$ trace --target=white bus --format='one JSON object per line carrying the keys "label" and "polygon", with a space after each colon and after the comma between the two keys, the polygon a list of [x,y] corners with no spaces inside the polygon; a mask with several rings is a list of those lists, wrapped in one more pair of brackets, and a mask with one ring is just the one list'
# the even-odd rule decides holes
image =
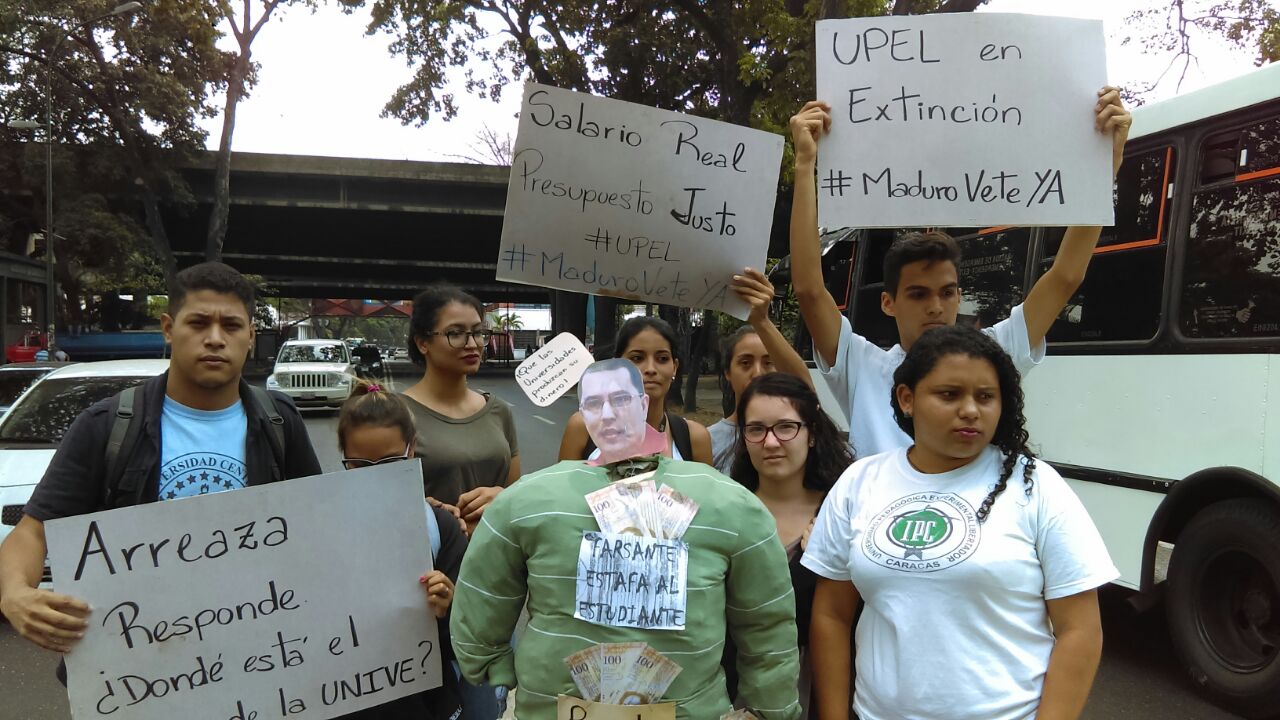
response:
{"label": "white bus", "polygon": [[[1136,591],[1139,607],[1163,599],[1172,639],[1194,682],[1220,703],[1250,718],[1280,717],[1280,354],[1280,64],[1238,79],[1138,109],[1117,187],[1117,225],[1105,229],[1083,285],[1049,333],[1049,356],[1024,382],[1032,445],[1069,480],[1101,531],[1121,575],[1118,584]],[[987,326],[1005,317],[1052,261],[1063,236],[1063,228],[943,228],[961,243],[962,316]],[[897,230],[860,230],[828,233],[823,240],[837,240],[823,256],[828,285],[859,333],[886,347],[897,342],[895,325],[880,310],[883,256]]]}

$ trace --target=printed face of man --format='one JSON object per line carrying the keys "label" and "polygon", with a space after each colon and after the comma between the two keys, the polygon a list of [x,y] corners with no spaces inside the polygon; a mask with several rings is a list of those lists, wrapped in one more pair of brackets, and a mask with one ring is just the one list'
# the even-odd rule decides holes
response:
{"label": "printed face of man", "polygon": [[634,457],[643,445],[648,407],[648,398],[641,387],[634,386],[630,373],[623,369],[589,373],[584,376],[579,387],[581,412],[589,435],[601,452],[601,459],[606,463]]}

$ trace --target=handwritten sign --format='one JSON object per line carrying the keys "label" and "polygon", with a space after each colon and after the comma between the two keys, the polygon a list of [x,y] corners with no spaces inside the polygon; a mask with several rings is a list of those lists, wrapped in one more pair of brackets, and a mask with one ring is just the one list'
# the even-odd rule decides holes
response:
{"label": "handwritten sign", "polygon": [[526,84],[510,178],[497,270],[497,279],[628,299],[719,310],[746,319],[748,308],[730,288],[731,277],[748,266],[763,268],[767,253],[783,139],[776,134],[532,83]]}
{"label": "handwritten sign", "polygon": [[666,540],[588,531],[584,533],[578,562],[575,618],[602,625],[664,630],[684,630],[686,621],[688,545],[680,540]]}
{"label": "handwritten sign", "polygon": [[1094,130],[1094,104],[1106,78],[1104,39],[1101,21],[990,13],[947,14],[829,20],[817,22],[817,88],[819,98],[831,105],[832,128],[820,145],[817,181],[820,226],[836,227],[1113,224],[1110,139]]}
{"label": "handwritten sign", "polygon": [[417,578],[432,565],[418,461],[400,463],[50,521],[45,527],[56,590],[87,600],[94,609],[85,638],[67,658],[71,710],[76,718],[124,717],[161,720],[198,715],[243,720],[332,718],[441,685],[441,665],[437,624]]}
{"label": "handwritten sign", "polygon": [[675,703],[665,703],[646,705],[612,705],[583,700],[560,694],[557,703],[557,720],[676,720]]}
{"label": "handwritten sign", "polygon": [[541,407],[548,406],[578,383],[586,369],[595,361],[592,355],[576,336],[566,332],[555,337],[516,368],[515,377],[520,387],[533,403]]}

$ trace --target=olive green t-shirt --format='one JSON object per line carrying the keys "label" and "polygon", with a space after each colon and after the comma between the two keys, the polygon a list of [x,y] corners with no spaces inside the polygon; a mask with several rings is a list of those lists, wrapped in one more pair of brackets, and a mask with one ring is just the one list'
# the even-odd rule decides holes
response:
{"label": "olive green t-shirt", "polygon": [[508,404],[490,394],[484,393],[487,402],[478,412],[468,417],[459,419],[442,415],[406,395],[402,395],[414,415],[417,430],[416,457],[421,458],[425,494],[448,504],[457,504],[460,495],[478,487],[505,486],[513,457],[519,454],[513,415]]}

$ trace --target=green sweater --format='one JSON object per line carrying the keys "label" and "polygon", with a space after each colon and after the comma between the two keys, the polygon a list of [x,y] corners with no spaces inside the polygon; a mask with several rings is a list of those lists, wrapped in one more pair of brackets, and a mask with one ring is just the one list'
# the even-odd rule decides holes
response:
{"label": "green sweater", "polygon": [[[584,496],[609,484],[605,469],[569,460],[520,479],[487,507],[464,559],[452,609],[451,638],[462,671],[471,682],[518,688],[516,715],[521,720],[555,719],[557,694],[579,695],[562,658],[597,643],[644,641],[683,668],[663,700],[677,703],[677,718],[712,720],[731,709],[720,661],[727,630],[738,646],[739,699],[767,719],[791,720],[801,716],[796,687],[799,670],[793,594],[786,556],[771,515],[752,493],[704,464],[663,459],[653,479],[658,486],[669,485],[699,503],[699,511],[682,539],[689,545],[686,630],[648,630],[600,625],[574,618],[579,548],[584,532],[599,529]],[[529,624],[516,649],[510,648],[511,635],[527,599]]]}

